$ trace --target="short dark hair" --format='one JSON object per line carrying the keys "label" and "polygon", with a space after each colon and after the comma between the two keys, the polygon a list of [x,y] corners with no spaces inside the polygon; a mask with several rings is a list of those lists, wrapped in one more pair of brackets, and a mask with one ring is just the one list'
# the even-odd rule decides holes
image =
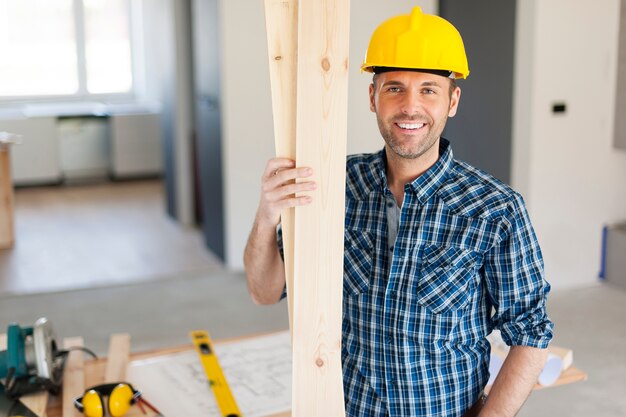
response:
{"label": "short dark hair", "polygon": [[[450,82],[449,87],[449,94],[451,98],[453,93],[457,87],[457,83],[455,78],[449,78]],[[372,84],[376,87],[377,80],[379,75],[379,73],[374,73],[373,75]]]}

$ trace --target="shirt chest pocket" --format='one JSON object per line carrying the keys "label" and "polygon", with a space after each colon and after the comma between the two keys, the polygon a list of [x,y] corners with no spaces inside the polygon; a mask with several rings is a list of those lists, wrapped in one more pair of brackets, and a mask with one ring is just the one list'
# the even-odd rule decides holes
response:
{"label": "shirt chest pocket", "polygon": [[348,229],[345,231],[344,266],[344,293],[348,295],[357,295],[367,291],[369,287],[370,276],[372,267],[373,238],[370,232]]}
{"label": "shirt chest pocket", "polygon": [[419,274],[419,281],[417,287],[417,300],[420,305],[437,314],[460,309],[466,306],[474,293],[477,281],[476,268],[478,255],[473,251],[456,247],[431,245],[425,247],[421,259],[421,266]]}

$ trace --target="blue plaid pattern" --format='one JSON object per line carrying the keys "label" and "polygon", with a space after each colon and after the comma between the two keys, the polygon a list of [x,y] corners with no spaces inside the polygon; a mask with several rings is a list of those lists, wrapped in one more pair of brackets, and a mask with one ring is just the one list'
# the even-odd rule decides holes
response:
{"label": "blue plaid pattern", "polygon": [[406,187],[396,241],[391,248],[388,243],[386,205],[391,194],[386,182],[384,149],[377,153],[350,156],[347,162],[342,359],[347,416],[355,417],[461,416],[478,398],[487,382],[490,347],[486,337],[494,328],[500,329],[506,344],[545,348],[551,339],[553,325],[546,316],[545,303],[550,287],[544,278],[542,256],[521,196],[502,183],[485,173],[453,158],[449,142],[441,139],[439,162]]}

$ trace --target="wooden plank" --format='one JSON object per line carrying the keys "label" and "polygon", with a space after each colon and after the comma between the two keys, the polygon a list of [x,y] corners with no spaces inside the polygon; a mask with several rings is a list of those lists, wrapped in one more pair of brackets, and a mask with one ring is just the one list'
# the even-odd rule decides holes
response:
{"label": "wooden plank", "polygon": [[561,358],[563,365],[562,369],[565,371],[566,370],[573,365],[573,351],[570,349],[550,345],[548,349],[549,349],[549,353],[553,354]]}
{"label": "wooden plank", "polygon": [[49,397],[49,393],[46,391],[34,393],[25,395],[20,397],[20,401],[27,407],[36,415],[40,417],[47,417],[47,409]]}
{"label": "wooden plank", "polygon": [[[63,377],[62,402],[63,417],[80,417],[83,415],[74,407],[74,399],[81,396],[84,392],[85,388],[84,361],[84,353],[81,351],[71,351],[66,359]],[[63,345],[65,349],[73,347],[84,347],[84,341],[82,337],[64,338]]]}
{"label": "wooden plank", "polygon": [[345,415],[341,364],[341,345],[345,190],[349,25],[349,0],[299,0],[298,37],[296,152],[297,166],[307,166],[313,168],[313,179],[318,185],[312,204],[296,208],[294,258],[293,383],[293,416],[328,416],[339,417]]}
{"label": "wooden plank", "polygon": [[112,383],[126,380],[126,375],[130,354],[130,335],[127,333],[120,333],[111,335],[108,353],[108,358],[104,378],[104,383]]}
{"label": "wooden plank", "polygon": [[564,385],[587,380],[588,378],[588,374],[572,366],[571,366],[564,371],[563,371],[555,383],[549,386],[543,386],[537,383],[533,389],[536,390],[548,388],[557,386]]}
{"label": "wooden plank", "polygon": [[[297,24],[298,0],[265,0],[265,10],[273,113],[276,156],[296,160],[296,86],[297,64]],[[282,211],[281,218],[285,272],[290,329],[293,329],[293,255],[295,220],[295,208],[289,208]]]}
{"label": "wooden plank", "polygon": [[13,188],[10,161],[10,150],[8,145],[0,144],[0,249],[12,248],[14,241],[14,205]]}
{"label": "wooden plank", "polygon": [[7,335],[3,333],[4,334],[0,334],[0,351],[3,351],[7,349]]}

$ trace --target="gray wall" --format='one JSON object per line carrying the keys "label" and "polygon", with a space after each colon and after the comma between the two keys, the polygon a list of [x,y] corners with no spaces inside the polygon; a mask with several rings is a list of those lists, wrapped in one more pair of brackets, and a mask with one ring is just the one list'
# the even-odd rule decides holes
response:
{"label": "gray wall", "polygon": [[218,0],[192,0],[192,7],[194,82],[196,157],[198,172],[197,184],[200,202],[202,227],[205,242],[208,248],[222,260],[225,260],[225,232],[223,207],[224,207],[222,149],[221,109],[220,40]]}
{"label": "gray wall", "polygon": [[470,72],[468,79],[459,81],[462,92],[459,111],[456,116],[448,121],[444,136],[452,142],[455,157],[486,171],[505,182],[510,182],[511,160],[513,84],[516,0],[440,0],[440,15],[454,24],[462,35],[468,57]]}
{"label": "gray wall", "polygon": [[162,114],[163,149],[166,193],[166,206],[169,215],[186,225],[191,225],[194,221],[193,215],[192,140],[194,118],[193,113],[192,69],[191,54],[191,29],[190,0],[152,0],[144,3],[144,32],[143,37],[145,41],[147,77],[146,86],[149,98],[159,100],[161,104]]}

